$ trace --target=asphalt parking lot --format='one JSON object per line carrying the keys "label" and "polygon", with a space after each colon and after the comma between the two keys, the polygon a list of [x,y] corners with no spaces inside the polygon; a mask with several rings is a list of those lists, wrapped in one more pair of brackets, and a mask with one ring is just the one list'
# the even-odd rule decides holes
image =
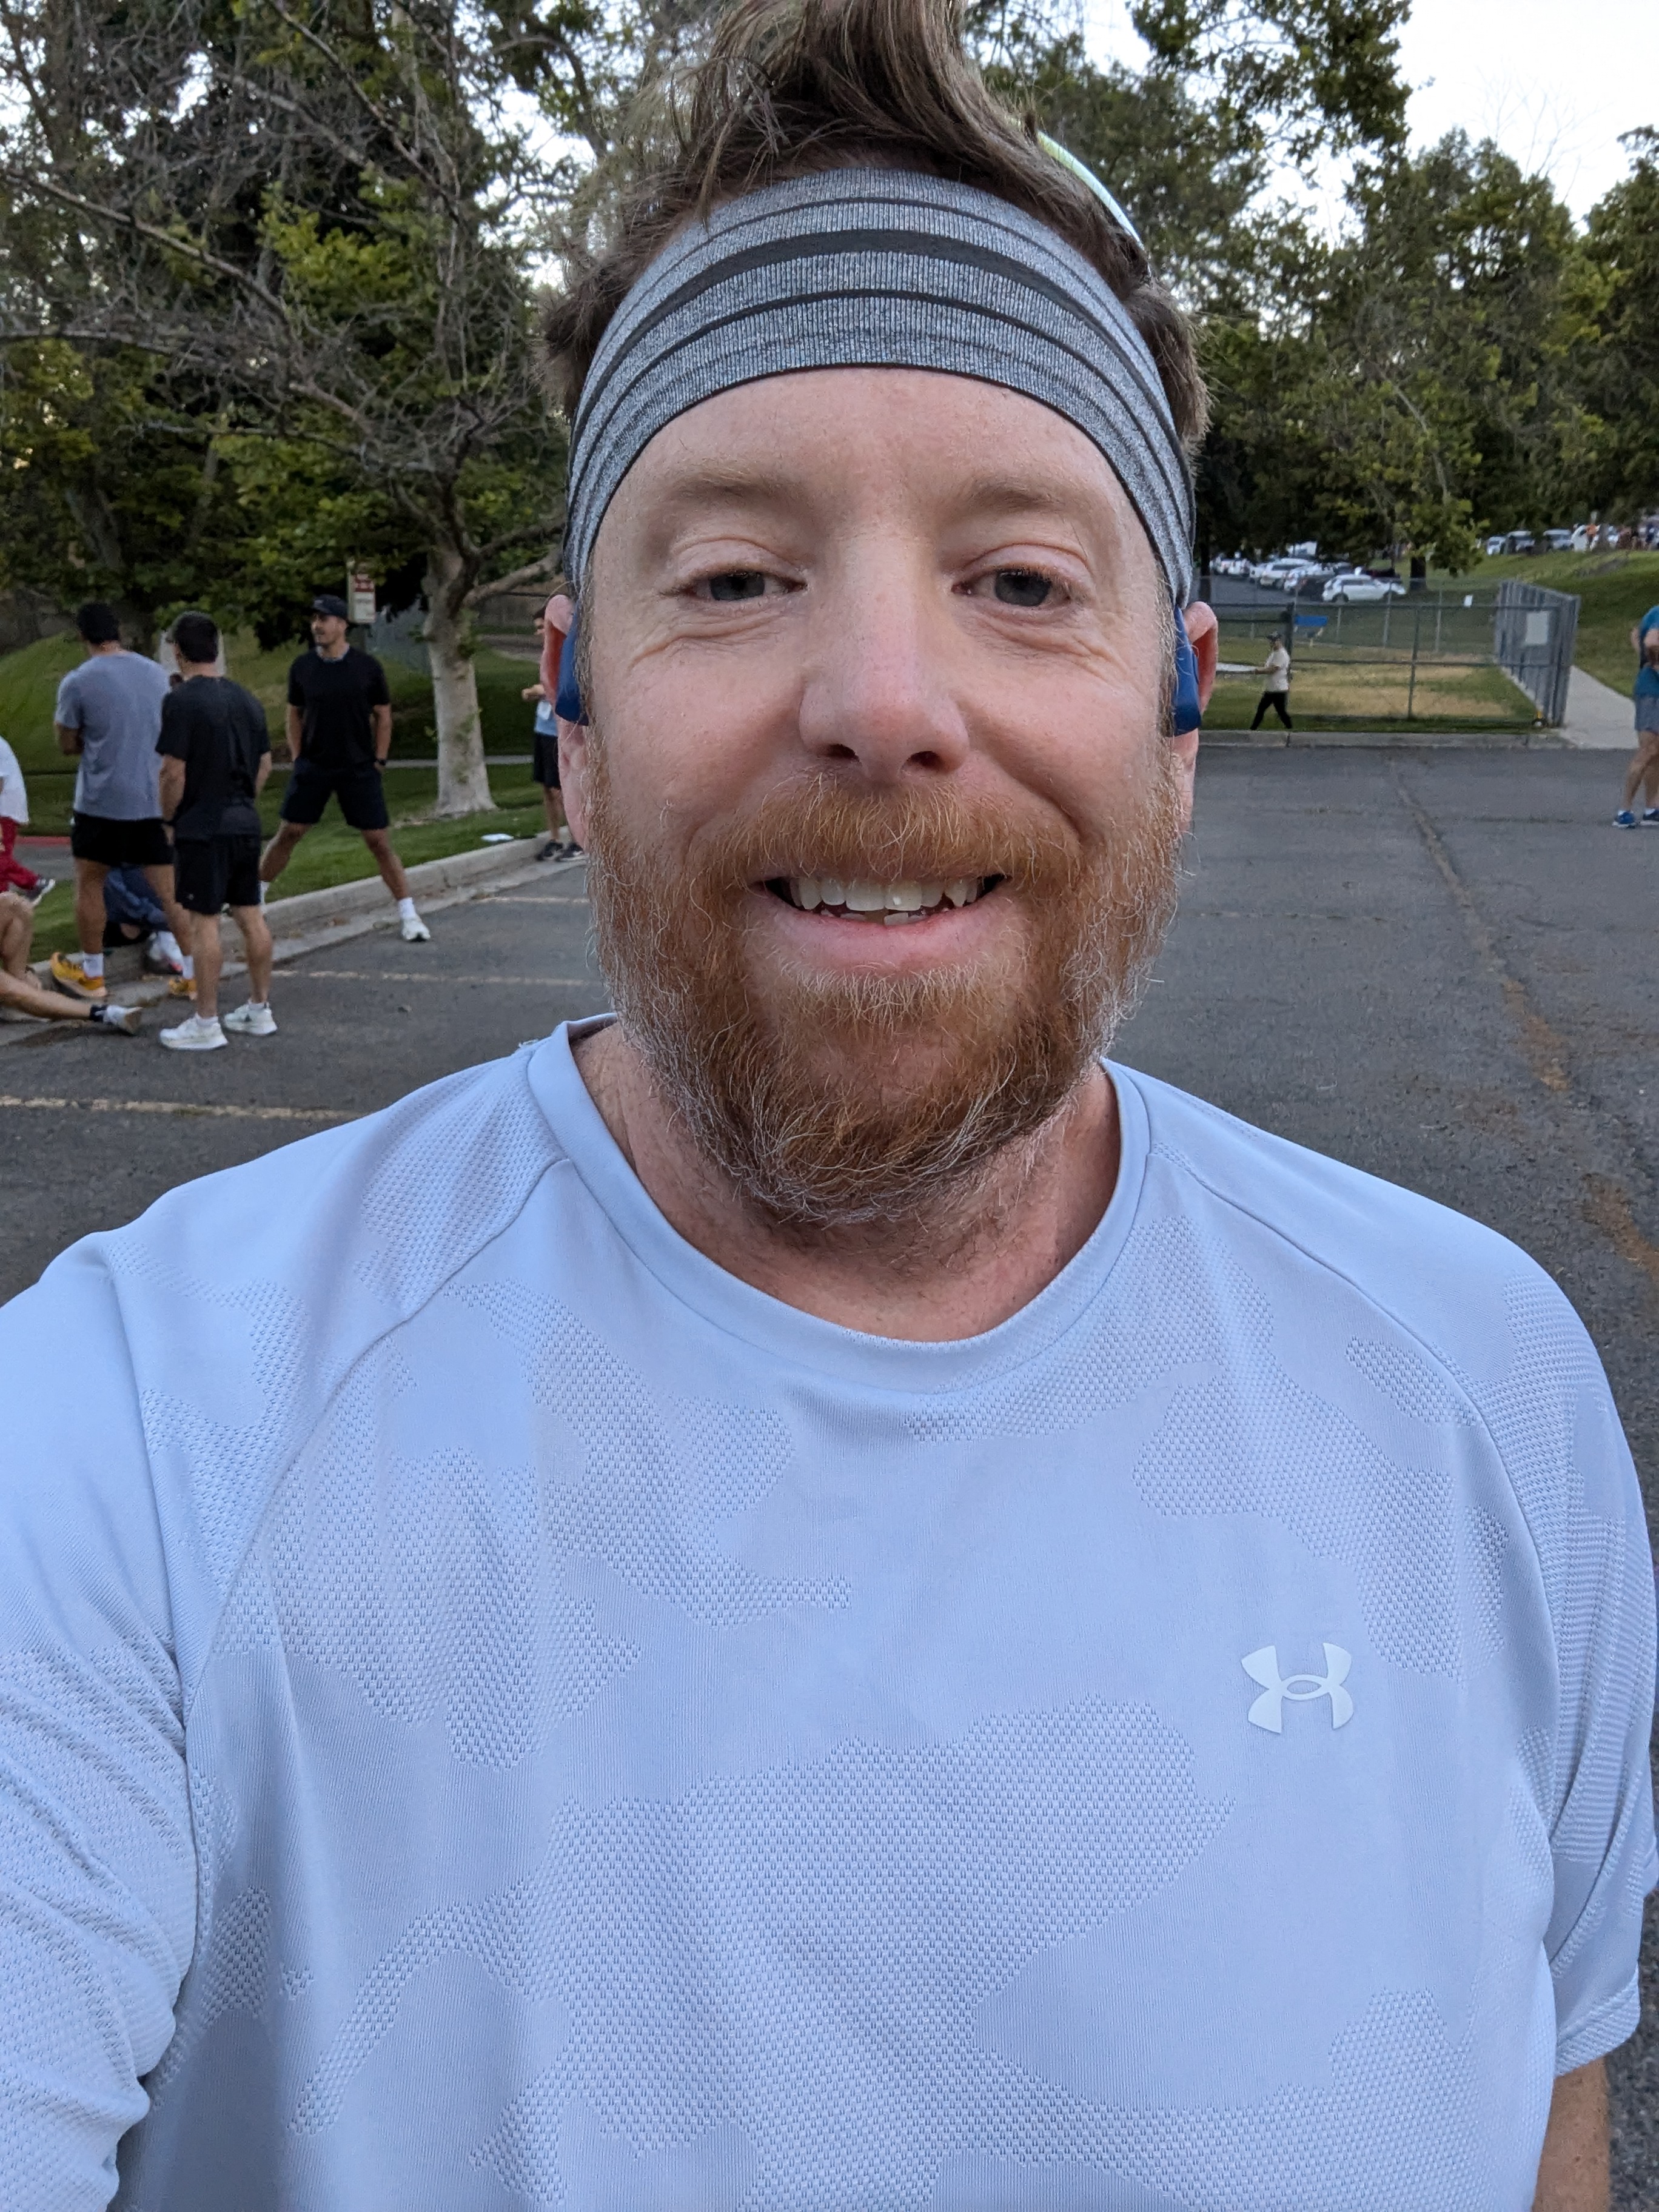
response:
{"label": "asphalt parking lot", "polygon": [[[1260,1123],[1482,1218],[1531,1250],[1574,1299],[1600,1346],[1652,1500],[1659,1497],[1659,1018],[1655,1010],[1655,923],[1659,915],[1659,833],[1608,828],[1621,763],[1609,757],[1557,750],[1206,750],[1183,914],[1120,1056]],[[382,932],[289,965],[274,988],[279,1036],[196,1059],[157,1051],[154,1012],[139,1043],[76,1030],[0,1030],[0,1297],[22,1289],[61,1247],[88,1231],[126,1220],[172,1183],[246,1158],[341,1115],[362,1113],[605,1002],[587,952],[580,867],[558,866],[514,889],[433,916],[433,943],[410,948]],[[1644,2032],[1613,2062],[1618,2207],[1659,2204],[1659,1955],[1650,1920]]]}

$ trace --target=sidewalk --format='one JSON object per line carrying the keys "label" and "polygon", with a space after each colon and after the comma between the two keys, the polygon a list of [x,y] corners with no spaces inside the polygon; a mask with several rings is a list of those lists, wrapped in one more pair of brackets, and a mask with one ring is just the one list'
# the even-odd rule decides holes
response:
{"label": "sidewalk", "polygon": [[1631,751],[1634,750],[1633,707],[1631,698],[1612,689],[1576,665],[1570,672],[1567,718],[1559,732],[1568,744],[1581,749]]}

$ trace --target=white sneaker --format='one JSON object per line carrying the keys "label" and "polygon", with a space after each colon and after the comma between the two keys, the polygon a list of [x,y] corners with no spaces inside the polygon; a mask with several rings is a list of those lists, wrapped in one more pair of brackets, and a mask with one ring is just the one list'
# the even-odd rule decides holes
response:
{"label": "white sneaker", "polygon": [[222,1026],[226,1030],[254,1036],[268,1036],[276,1033],[277,1026],[269,1005],[248,1001],[222,1016]]}
{"label": "white sneaker", "polygon": [[160,1030],[160,1042],[169,1049],[185,1051],[207,1051],[224,1048],[228,1042],[217,1017],[206,1018],[193,1013],[187,1020],[174,1027]]}
{"label": "white sneaker", "polygon": [[93,1024],[115,1033],[131,1036],[139,1034],[140,1010],[135,1006],[128,1006],[109,1001],[92,1008],[89,1018]]}
{"label": "white sneaker", "polygon": [[407,943],[430,942],[430,930],[417,914],[403,918],[400,933],[402,940]]}

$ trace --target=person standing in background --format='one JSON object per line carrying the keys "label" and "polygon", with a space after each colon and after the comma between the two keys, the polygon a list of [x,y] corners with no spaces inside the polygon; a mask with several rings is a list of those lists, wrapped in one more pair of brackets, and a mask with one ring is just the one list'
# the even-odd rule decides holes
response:
{"label": "person standing in background", "polygon": [[[561,860],[574,856],[581,849],[574,841],[564,811],[561,791],[557,723],[554,702],[540,680],[522,690],[523,699],[535,702],[532,779],[542,787],[548,840],[536,857],[539,860]],[[538,611],[534,620],[539,657],[545,641],[545,609]]]}
{"label": "person standing in background", "polygon": [[15,752],[5,739],[0,737],[0,890],[15,890],[36,904],[54,885],[53,879],[42,878],[15,859],[14,853],[17,829],[28,823],[27,790]]}
{"label": "person standing in background", "polygon": [[289,752],[295,764],[282,805],[282,825],[264,852],[258,873],[266,886],[282,873],[299,842],[321,818],[331,794],[337,799],[347,824],[360,832],[398,908],[404,942],[429,941],[430,931],[417,914],[403,866],[391,842],[382,775],[392,739],[392,708],[385,671],[377,659],[349,642],[349,608],[337,594],[320,593],[313,600],[312,649],[295,659],[289,671],[287,722]]}
{"label": "person standing in background", "polygon": [[1638,824],[1633,805],[1639,789],[1644,798],[1643,823],[1659,827],[1659,604],[1650,609],[1631,632],[1631,644],[1638,654],[1638,665],[1633,687],[1634,721],[1637,749],[1627,772],[1621,806],[1613,818],[1615,827],[1634,829]]}
{"label": "person standing in background", "polygon": [[[80,759],[74,798],[70,842],[76,872],[76,917],[80,948],[78,957],[55,952],[50,967],[53,981],[70,995],[100,1003],[106,997],[103,972],[104,881],[111,867],[134,865],[143,868],[176,938],[188,944],[188,923],[174,896],[173,849],[161,812],[155,744],[170,679],[157,663],[123,647],[116,612],[105,603],[89,602],[77,611],[76,625],[87,657],[60,684],[53,715],[59,750]],[[189,961],[170,988],[177,995],[190,995]]]}
{"label": "person standing in background", "polygon": [[[269,1006],[272,940],[260,904],[258,794],[272,765],[264,708],[245,688],[215,673],[220,658],[217,626],[203,613],[179,616],[171,633],[181,679],[164,702],[159,741],[161,803],[173,825],[179,902],[191,915],[197,991],[197,1009],[185,1023],[160,1033],[164,1048],[203,1052],[223,1048],[227,1029],[251,1036],[273,1036],[276,1027]],[[220,1021],[216,1006],[222,960],[220,915],[228,903],[243,936],[251,988],[250,999]]]}
{"label": "person standing in background", "polygon": [[1291,660],[1281,634],[1274,633],[1270,639],[1271,649],[1263,667],[1263,687],[1250,728],[1254,731],[1259,727],[1271,707],[1287,732],[1293,727],[1286,703],[1291,678]]}

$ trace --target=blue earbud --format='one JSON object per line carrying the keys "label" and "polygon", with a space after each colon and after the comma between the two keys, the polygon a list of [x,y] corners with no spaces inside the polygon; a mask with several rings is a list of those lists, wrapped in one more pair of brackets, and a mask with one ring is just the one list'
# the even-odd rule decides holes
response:
{"label": "blue earbud", "polygon": [[1188,635],[1182,611],[1177,604],[1175,609],[1176,639],[1175,672],[1172,702],[1172,723],[1175,734],[1184,734],[1201,727],[1198,666],[1195,654]]}
{"label": "blue earbud", "polygon": [[[1175,608],[1176,663],[1172,701],[1172,723],[1176,734],[1182,734],[1201,727],[1197,660],[1187,633],[1182,611],[1178,605]],[[586,725],[586,716],[576,672],[578,625],[574,617],[561,651],[555,711],[559,719],[574,724]]]}
{"label": "blue earbud", "polygon": [[577,618],[573,617],[571,626],[564,639],[560,657],[557,687],[554,704],[556,716],[572,724],[586,725],[587,720],[576,671],[578,630]]}

